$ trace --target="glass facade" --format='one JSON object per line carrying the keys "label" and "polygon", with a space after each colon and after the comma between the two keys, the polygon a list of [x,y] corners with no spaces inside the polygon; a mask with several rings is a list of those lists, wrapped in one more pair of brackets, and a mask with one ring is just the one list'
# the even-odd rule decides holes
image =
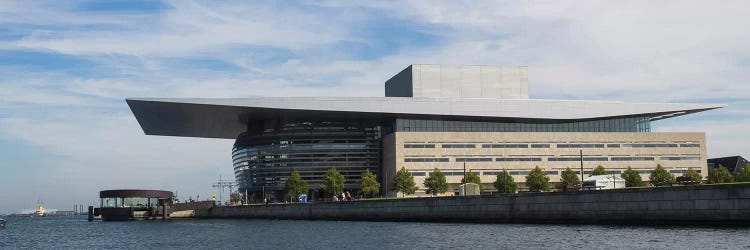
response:
{"label": "glass facade", "polygon": [[121,208],[126,207],[141,208],[145,208],[152,207],[160,205],[159,198],[132,197],[106,197],[101,199],[100,207],[111,208]]}
{"label": "glass facade", "polygon": [[394,123],[394,127],[396,131],[412,132],[650,132],[650,121],[648,117],[627,117],[623,118],[607,119],[601,120],[579,121],[532,120],[501,122],[461,121],[447,120],[428,120],[406,119],[396,119]]}
{"label": "glass facade", "polygon": [[381,176],[381,141],[382,133],[389,132],[387,128],[383,128],[380,121],[374,120],[267,120],[248,124],[248,130],[236,139],[232,154],[235,175],[240,191],[254,194],[250,199],[263,200],[259,192],[264,192],[273,199],[284,199],[277,194],[284,186],[293,169],[296,169],[311,190],[317,190],[326,171],[334,167],[346,178],[345,187],[353,191],[363,172],[367,169]]}

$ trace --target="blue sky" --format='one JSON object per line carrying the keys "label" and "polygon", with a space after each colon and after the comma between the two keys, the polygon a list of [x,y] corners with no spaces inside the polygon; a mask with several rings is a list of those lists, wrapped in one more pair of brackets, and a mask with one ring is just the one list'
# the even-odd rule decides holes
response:
{"label": "blue sky", "polygon": [[587,3],[558,1],[360,1],[326,1],[259,3],[240,1],[72,1],[0,1],[0,214],[33,207],[39,198],[52,208],[70,209],[74,203],[93,204],[99,190],[111,188],[150,188],[176,190],[181,198],[209,195],[220,174],[231,178],[230,140],[144,136],[123,99],[133,97],[362,96],[382,96],[384,81],[410,63],[517,65],[529,65],[531,98],[617,100],[636,102],[727,103],[729,108],[654,123],[656,131],[706,131],[709,157],[748,154],[750,110],[750,32],[741,26],[750,22],[747,1],[706,2],[678,1],[591,1]]}

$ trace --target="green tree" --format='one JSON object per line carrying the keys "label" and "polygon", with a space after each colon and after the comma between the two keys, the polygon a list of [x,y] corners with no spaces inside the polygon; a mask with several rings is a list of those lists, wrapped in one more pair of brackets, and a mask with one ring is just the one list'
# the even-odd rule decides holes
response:
{"label": "green tree", "polygon": [[323,180],[319,187],[327,194],[330,195],[334,195],[342,193],[344,188],[345,177],[338,172],[335,168],[330,168],[326,173],[323,178]]}
{"label": "green tree", "polygon": [[599,165],[591,172],[589,176],[603,175],[607,175],[608,173],[604,167],[600,165]]}
{"label": "green tree", "polygon": [[494,183],[494,186],[497,190],[497,192],[502,193],[515,193],[517,189],[517,186],[509,172],[505,170],[504,170],[498,174]]}
{"label": "green tree", "polygon": [[541,170],[537,165],[526,177],[526,184],[530,191],[536,192],[543,191],[549,191],[549,178],[545,172]]}
{"label": "green tree", "polygon": [[682,175],[690,177],[694,184],[699,184],[701,183],[703,178],[701,174],[696,171],[691,167]]}
{"label": "green tree", "polygon": [[708,183],[714,184],[723,183],[729,183],[733,181],[733,177],[730,173],[727,168],[720,164],[718,167],[713,168],[709,168],[708,179]]}
{"label": "green tree", "polygon": [[736,169],[733,175],[734,182],[750,182],[750,164],[746,164],[743,168],[739,169]]}
{"label": "green tree", "polygon": [[368,169],[367,168],[363,174],[362,174],[360,182],[359,181],[360,193],[361,193],[365,195],[374,195],[379,193],[380,189],[380,185],[378,181],[377,180],[377,176]]}
{"label": "green tree", "polygon": [[292,199],[296,198],[301,194],[306,194],[308,190],[308,186],[307,182],[302,179],[299,173],[296,169],[293,169],[285,184],[284,190],[288,197]]}
{"label": "green tree", "polygon": [[580,189],[580,180],[578,176],[575,171],[568,167],[568,168],[561,173],[561,179],[560,188],[565,191],[575,191]]}
{"label": "green tree", "polygon": [[654,186],[663,186],[668,185],[675,182],[675,176],[671,173],[665,169],[659,164],[657,164],[657,167],[652,171],[650,176],[649,179],[650,183]]}
{"label": "green tree", "polygon": [[413,177],[410,172],[405,169],[403,166],[396,174],[393,181],[393,185],[392,189],[405,195],[414,194],[417,189],[416,184]]}
{"label": "green tree", "polygon": [[480,191],[484,190],[483,189],[481,182],[481,180],[478,172],[472,172],[470,169],[469,173],[468,171],[463,179],[462,177],[461,183],[474,183],[479,185]]}
{"label": "green tree", "polygon": [[643,186],[643,182],[640,174],[638,171],[634,170],[629,166],[627,170],[624,171],[621,175],[621,177],[625,180],[626,184],[626,187],[639,187]]}
{"label": "green tree", "polygon": [[436,194],[445,193],[448,189],[448,187],[445,176],[439,169],[435,168],[424,181],[423,184],[427,189],[427,193],[432,194]]}

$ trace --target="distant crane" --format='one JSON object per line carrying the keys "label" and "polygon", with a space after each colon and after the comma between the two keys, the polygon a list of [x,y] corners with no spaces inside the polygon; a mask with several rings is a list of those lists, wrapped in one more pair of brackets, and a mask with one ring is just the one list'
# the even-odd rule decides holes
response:
{"label": "distant crane", "polygon": [[225,188],[229,188],[230,194],[233,192],[233,188],[238,185],[235,181],[227,180],[222,180],[221,174],[219,179],[220,180],[216,183],[211,186],[219,189],[219,197],[220,205],[223,200],[223,196],[222,195],[223,191]]}

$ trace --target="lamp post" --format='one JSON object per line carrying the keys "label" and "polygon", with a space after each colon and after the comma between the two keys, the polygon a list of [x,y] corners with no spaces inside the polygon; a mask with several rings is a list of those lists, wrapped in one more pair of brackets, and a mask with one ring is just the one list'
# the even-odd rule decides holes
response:
{"label": "lamp post", "polygon": [[467,181],[466,178],[467,178],[466,173],[466,157],[464,157],[463,162],[463,176],[464,174],[463,181],[463,196],[466,196],[466,185]]}
{"label": "lamp post", "polygon": [[583,164],[583,157],[582,150],[580,150],[580,165],[581,183],[581,190],[583,190],[584,175]]}

